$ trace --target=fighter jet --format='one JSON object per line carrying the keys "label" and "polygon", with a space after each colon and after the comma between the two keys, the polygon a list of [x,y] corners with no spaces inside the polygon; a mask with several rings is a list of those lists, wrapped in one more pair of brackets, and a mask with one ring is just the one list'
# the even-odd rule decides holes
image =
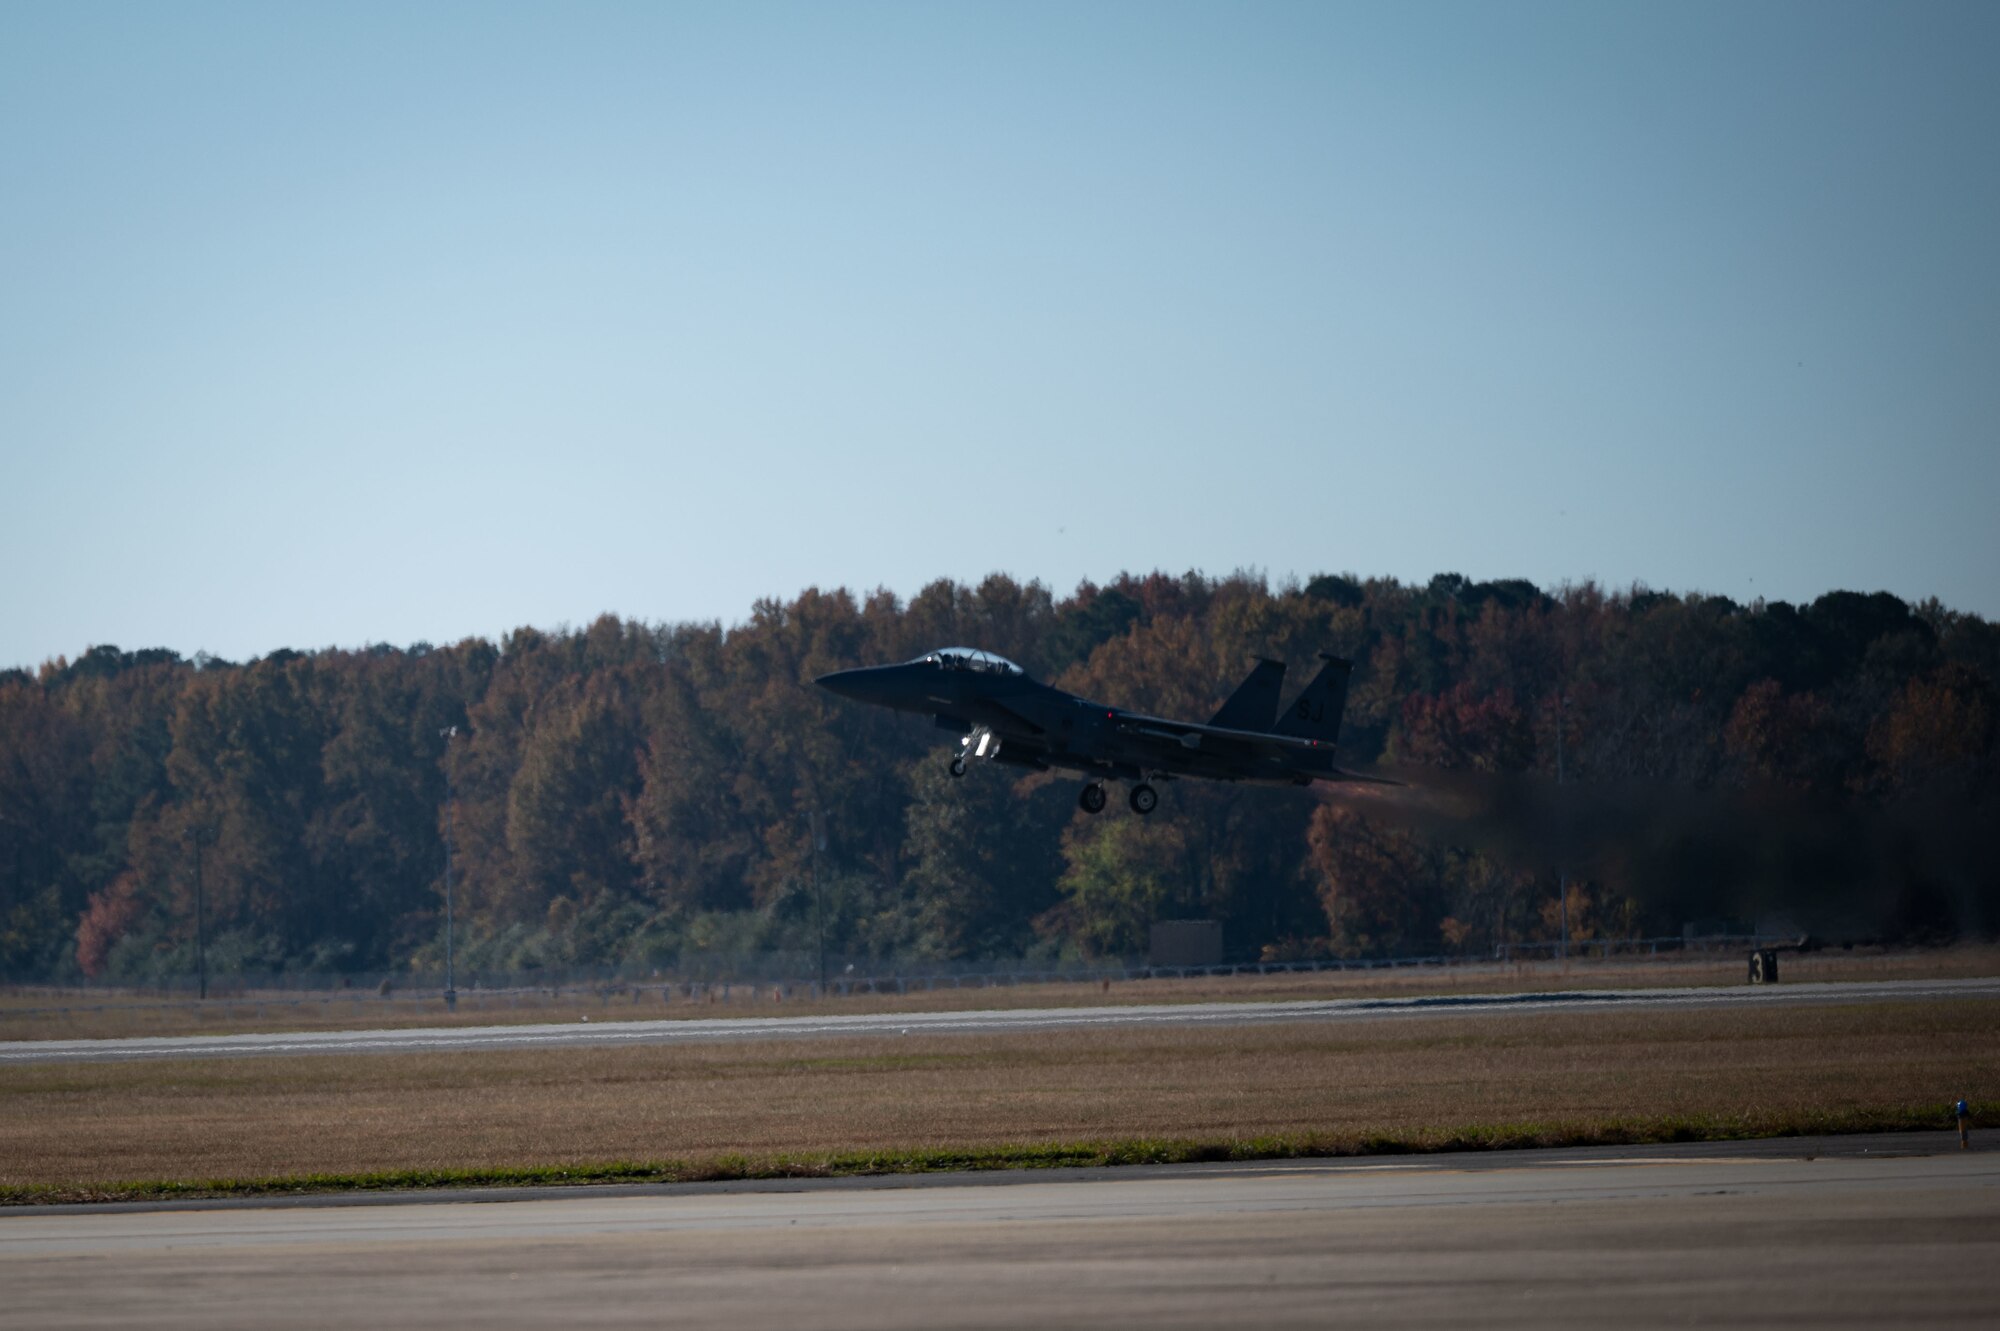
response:
{"label": "fighter jet", "polygon": [[1154,781],[1185,777],[1279,785],[1309,785],[1315,781],[1360,781],[1395,784],[1335,767],[1335,750],[1352,662],[1331,656],[1300,695],[1279,714],[1285,664],[1262,659],[1207,724],[1165,719],[1095,703],[1034,680],[1015,663],[975,647],[941,648],[910,662],[837,671],[818,677],[816,684],[844,697],[932,717],[938,727],[963,736],[948,765],[952,777],[963,776],[973,758],[1038,770],[1065,769],[1088,776],[1077,803],[1092,815],[1106,808],[1106,779],[1129,782],[1128,802],[1134,813],[1150,814],[1159,803]]}

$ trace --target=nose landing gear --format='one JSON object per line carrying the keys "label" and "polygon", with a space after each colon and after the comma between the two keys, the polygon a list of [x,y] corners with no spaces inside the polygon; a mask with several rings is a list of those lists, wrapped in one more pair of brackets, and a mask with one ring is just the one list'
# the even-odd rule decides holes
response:
{"label": "nose landing gear", "polygon": [[981,726],[972,730],[961,739],[959,749],[948,765],[949,774],[955,778],[964,776],[971,756],[986,759],[996,758],[1002,750],[1002,739],[987,727]]}

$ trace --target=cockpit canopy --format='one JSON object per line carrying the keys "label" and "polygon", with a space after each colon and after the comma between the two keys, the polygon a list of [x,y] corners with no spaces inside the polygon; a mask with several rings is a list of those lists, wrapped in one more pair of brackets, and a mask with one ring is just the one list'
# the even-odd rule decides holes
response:
{"label": "cockpit canopy", "polygon": [[1018,665],[994,653],[980,649],[965,647],[949,647],[936,650],[926,655],[922,660],[948,670],[962,670],[1003,675],[1021,675],[1025,673]]}

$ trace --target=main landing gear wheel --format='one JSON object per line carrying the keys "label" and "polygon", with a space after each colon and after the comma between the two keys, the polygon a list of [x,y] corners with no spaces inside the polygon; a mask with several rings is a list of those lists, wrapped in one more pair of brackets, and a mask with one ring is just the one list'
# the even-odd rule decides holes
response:
{"label": "main landing gear wheel", "polygon": [[1136,813],[1142,815],[1150,814],[1158,805],[1158,794],[1151,785],[1142,783],[1131,788],[1128,799],[1129,807]]}
{"label": "main landing gear wheel", "polygon": [[1078,798],[1078,806],[1087,813],[1098,814],[1106,807],[1107,795],[1103,786],[1097,783],[1093,783],[1084,787]]}
{"label": "main landing gear wheel", "polygon": [[956,755],[949,760],[948,769],[949,773],[953,778],[963,777],[967,769],[967,764],[963,755]]}

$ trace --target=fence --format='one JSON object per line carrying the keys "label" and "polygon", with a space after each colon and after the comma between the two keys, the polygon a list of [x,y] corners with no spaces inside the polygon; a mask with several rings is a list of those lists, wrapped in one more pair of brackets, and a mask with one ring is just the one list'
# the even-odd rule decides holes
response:
{"label": "fence", "polygon": [[[1639,939],[1570,940],[1567,945],[1569,958],[1586,959],[1593,955],[1603,960],[1616,955],[1658,955],[1663,952],[1748,952],[1757,949],[1799,942],[1799,935],[1720,934],[1697,936],[1673,936]],[[1494,950],[1494,960],[1510,962],[1526,958],[1559,960],[1564,943],[1553,941],[1497,944]]]}
{"label": "fence", "polygon": [[[484,1005],[532,997],[629,998],[636,1003],[653,994],[663,1002],[729,1003],[764,996],[785,1000],[1070,983],[1126,982],[1162,978],[1220,978],[1332,972],[1465,968],[1559,960],[1558,941],[1497,944],[1491,956],[1429,956],[1386,958],[1319,958],[1159,967],[1138,959],[1064,963],[908,961],[862,970],[866,962],[841,960],[822,989],[811,966],[786,953],[708,959],[696,968],[609,967],[519,973],[461,972],[456,977],[458,995]],[[434,999],[445,989],[443,973],[341,974],[288,972],[209,977],[210,1002],[275,1007],[369,1003],[383,999]],[[16,997],[47,996],[49,1007],[9,1007],[6,1015],[17,1016],[109,1010],[124,1005],[110,1000],[91,1005],[90,998],[194,1000],[197,980],[189,976],[156,985],[15,984]],[[1570,941],[1569,959],[1739,953],[1797,941],[1794,936],[1717,935]]]}

